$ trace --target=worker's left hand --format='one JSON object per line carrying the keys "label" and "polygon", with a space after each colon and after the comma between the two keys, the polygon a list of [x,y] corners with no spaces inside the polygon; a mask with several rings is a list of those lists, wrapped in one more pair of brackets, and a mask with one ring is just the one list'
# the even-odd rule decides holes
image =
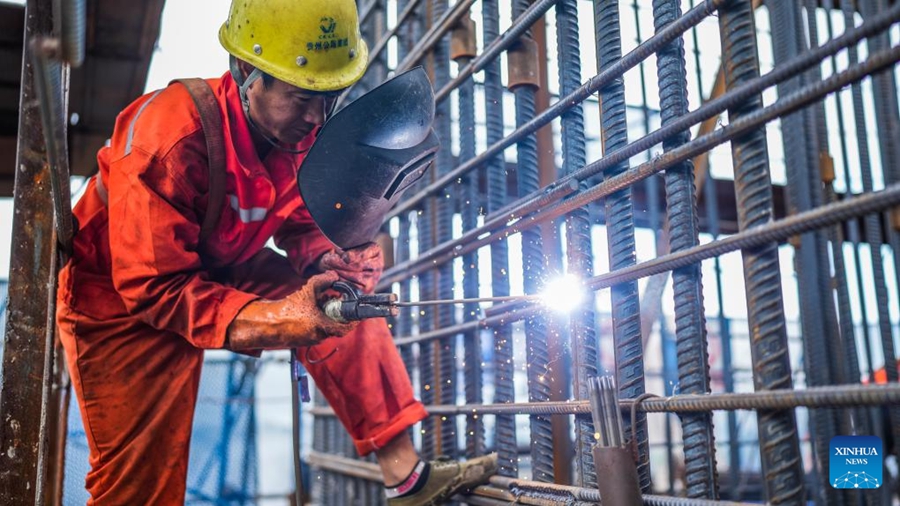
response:
{"label": "worker's left hand", "polygon": [[384,262],[383,253],[380,247],[373,242],[345,251],[332,251],[324,254],[319,261],[318,266],[321,271],[334,270],[340,278],[357,286],[362,293],[369,294],[373,292],[383,270]]}

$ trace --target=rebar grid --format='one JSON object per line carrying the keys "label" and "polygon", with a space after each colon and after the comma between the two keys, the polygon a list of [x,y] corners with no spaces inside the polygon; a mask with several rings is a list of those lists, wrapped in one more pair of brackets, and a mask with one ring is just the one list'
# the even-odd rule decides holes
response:
{"label": "rebar grid", "polygon": [[[395,68],[379,69],[386,74],[426,62],[436,91],[436,130],[443,143],[435,169],[392,210],[396,258],[379,283],[379,290],[399,289],[402,301],[509,295],[517,290],[510,275],[519,270],[524,293],[538,293],[551,274],[553,246],[565,248],[566,270],[582,279],[590,301],[562,320],[534,301],[505,302],[486,309],[472,302],[460,308],[423,306],[396,319],[395,341],[431,415],[422,425],[421,453],[474,456],[497,450],[501,474],[463,500],[476,504],[586,504],[600,501],[591,450],[595,438],[587,413],[587,379],[604,369],[603,343],[610,338],[627,433],[636,428],[637,467],[645,504],[739,504],[719,500],[715,447],[728,448],[728,487],[722,487],[723,499],[748,499],[732,488],[750,471],[739,454],[737,409],[756,411],[763,476],[754,498],[773,504],[798,504],[807,499],[829,504],[866,504],[866,496],[829,490],[826,452],[830,436],[849,433],[885,435],[894,419],[880,423],[874,407],[900,403],[895,371],[887,370],[890,386],[857,385],[895,357],[888,300],[898,288],[883,266],[896,247],[890,214],[900,203],[890,143],[871,143],[864,80],[875,75],[876,125],[893,132],[896,103],[888,77],[900,58],[900,48],[885,43],[887,30],[900,20],[900,4],[860,3],[862,24],[856,24],[855,3],[706,0],[682,13],[680,0],[633,1],[636,25],[652,13],[653,35],[626,52],[619,0],[594,0],[594,20],[584,19],[575,0],[407,1],[395,5],[397,23],[381,31],[372,58],[384,56],[392,36],[400,42]],[[642,336],[638,280],[671,271],[673,315],[663,316],[660,329],[647,331],[651,343],[674,322],[672,363],[663,352],[663,371],[677,371],[676,395],[644,398],[651,376],[646,367],[660,352]],[[547,20],[555,31],[558,75],[543,74],[546,81],[521,81],[512,53],[533,42],[530,28]],[[705,89],[700,28],[719,25],[725,88],[688,109],[689,84]],[[749,339],[740,335],[723,309],[732,296],[722,256],[740,250],[743,258]],[[652,466],[649,438],[662,439],[645,420],[648,413],[678,413],[682,431],[666,429],[668,484],[651,482],[666,475]],[[575,472],[570,477],[553,476],[557,465],[551,421],[574,415]],[[779,245],[790,241],[800,289],[798,315],[786,315]],[[638,225],[645,213],[658,228],[663,214],[669,247],[649,260],[639,248]],[[698,169],[691,162],[728,142],[732,148],[735,208],[711,157]],[[761,76],[755,20],[766,15],[772,23],[775,68]],[[372,480],[370,464],[335,463],[317,449],[314,462],[332,474]],[[731,347],[749,342],[755,393],[736,393],[741,357]],[[769,145],[784,142],[788,192],[772,185]],[[559,166],[540,157],[537,131],[552,124],[559,136]],[[472,16],[481,44],[475,54],[448,48]],[[654,55],[658,72],[658,110],[649,102],[648,79],[628,80]],[[597,73],[582,83],[585,30],[595,36]],[[643,132],[629,131],[633,104],[626,82],[640,84]],[[800,317],[802,362],[789,351],[789,318]],[[804,477],[799,433],[814,447],[815,475]],[[712,418],[714,410],[728,410],[725,443],[714,440]],[[716,312],[705,307],[702,272],[716,288]],[[728,113],[727,124],[691,137],[690,129]],[[837,122],[824,101],[850,87],[847,101],[837,100]],[[559,99],[541,107],[535,97],[549,84]],[[805,366],[804,389],[792,391],[795,363]],[[590,160],[586,147],[599,136],[604,156]],[[812,13],[825,9],[829,36],[821,42],[820,20]],[[865,289],[864,260],[874,275],[874,297]],[[795,408],[812,408],[809,424],[797,424]],[[885,176],[880,180],[870,150],[877,144]],[[832,23],[841,7],[846,27],[834,36]],[[781,138],[770,139],[765,126],[780,120]],[[878,340],[867,324],[867,308],[875,309]],[[760,94],[777,87],[778,99],[764,106]],[[665,171],[665,197],[656,195],[657,174]],[[608,251],[598,251],[593,242],[606,230]],[[833,154],[833,128],[840,129],[840,157]],[[587,114],[599,114],[600,132],[590,130]],[[326,424],[331,410],[317,406],[311,411]],[[355,481],[351,488],[372,501],[372,491]],[[595,254],[609,259],[609,272],[600,272]],[[682,499],[650,495],[660,490],[687,495]],[[500,64],[508,56],[509,82],[504,84]],[[685,61],[685,44],[691,38],[693,62]],[[858,137],[851,146],[842,134],[852,130]],[[528,415],[529,425],[516,424],[516,415]],[[736,216],[737,225],[723,225],[725,216]],[[716,264],[707,272],[701,263],[710,258]],[[860,61],[858,48],[865,43],[867,58]],[[713,349],[721,353],[720,364],[710,358]],[[548,345],[561,339],[567,350]],[[608,299],[593,294],[610,288]],[[822,61],[833,63],[823,77]],[[454,434],[465,423],[463,439]]]}

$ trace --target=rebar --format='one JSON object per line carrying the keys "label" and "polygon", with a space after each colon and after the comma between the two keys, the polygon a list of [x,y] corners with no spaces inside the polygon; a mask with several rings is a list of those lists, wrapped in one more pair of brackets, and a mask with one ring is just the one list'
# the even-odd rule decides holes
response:
{"label": "rebar", "polygon": [[[742,251],[750,332],[754,383],[757,390],[793,389],[781,291],[780,269],[776,242]],[[774,504],[802,502],[804,492],[802,464],[794,412],[782,410],[767,410],[756,413],[767,499]],[[741,231],[757,227],[769,221],[772,214],[771,180],[769,174],[765,130],[758,129],[732,141],[738,216]],[[758,76],[759,72],[756,48],[756,36],[752,9],[748,2],[731,2],[720,10],[719,22],[727,90]],[[760,95],[728,109],[730,123],[763,107]]]}
{"label": "rebar", "polygon": [[[591,299],[571,314],[570,336],[573,353],[573,394],[580,399],[587,399],[589,395],[589,378],[597,374],[597,347],[594,329],[594,309]],[[556,5],[557,39],[560,93],[566,95],[579,86],[581,73],[577,4],[577,0],[561,0]],[[591,225],[588,211],[584,209],[574,209],[565,217],[567,272],[579,278],[593,271],[593,259],[590,232]],[[580,105],[570,109],[561,117],[563,174],[569,173],[584,164],[586,160],[583,111]],[[596,478],[591,451],[594,431],[589,420],[575,420],[576,484],[592,488],[596,486]]]}
{"label": "rebar", "polygon": [[[827,263],[821,263],[820,248],[824,239],[817,230],[801,235],[795,245],[794,267],[797,273],[800,304],[800,320],[803,332],[804,366],[807,384],[811,386],[822,386],[830,383],[833,374],[828,357],[836,351],[828,349],[831,341],[827,336],[835,326],[826,324],[827,306],[833,307],[829,276],[822,275],[831,270]],[[810,183],[814,176],[818,182],[817,187],[821,185],[818,168],[819,150],[814,133],[816,119],[813,106],[782,118],[781,123],[786,166],[793,168],[788,171],[787,200],[790,212],[805,211],[817,206],[821,200]],[[799,2],[774,2],[768,1],[773,31],[773,46],[776,65],[806,50],[806,44],[799,35],[803,29]],[[836,492],[820,479],[828,476],[828,443],[835,434],[834,413],[817,410],[810,413],[811,423],[811,442],[815,458],[814,481],[821,485],[809,490],[810,494],[829,504],[834,503]],[[803,87],[807,80],[808,73],[800,73],[777,86],[779,96]]]}
{"label": "rebar", "polygon": [[[483,386],[480,330],[471,330],[464,333],[464,353],[465,403],[470,404],[481,403]],[[476,155],[474,81],[470,78],[460,86],[458,97],[459,108],[460,160],[471,159]],[[463,231],[477,227],[477,218],[481,207],[476,174],[468,174],[462,183],[460,205]],[[485,437],[483,420],[476,416],[467,416],[466,421],[466,456],[470,458],[483,454]],[[463,269],[463,293],[466,298],[477,298],[479,293],[478,271],[478,259],[476,251],[462,255]],[[467,324],[478,319],[479,306],[475,303],[468,303],[463,307],[464,314],[463,319]]]}
{"label": "rebar", "polygon": [[[639,312],[639,302],[636,283],[626,282],[612,288],[611,298],[614,342],[616,358],[616,377],[620,395],[627,397],[637,397],[645,392],[644,382],[643,357]],[[610,268],[615,271],[635,263],[633,207],[630,188],[623,188],[607,196],[605,206]],[[601,112],[601,124],[605,141],[604,150],[610,152],[628,144],[624,97],[624,81],[619,77],[600,90]],[[594,3],[594,18],[596,29],[598,67],[601,71],[609,68],[621,59],[618,5],[614,0],[603,0]],[[638,414],[638,420],[629,420],[625,438],[634,439],[637,450],[637,467],[642,493],[650,490],[648,437],[645,417]],[[608,168],[603,177],[608,178],[618,176],[628,169],[626,162]],[[631,433],[630,427],[636,427],[637,433]]]}
{"label": "rebar", "polygon": [[61,41],[61,59],[73,68],[81,66],[85,57],[87,12],[86,0],[59,0],[59,12],[54,14],[54,18],[58,18]]}
{"label": "rebar", "polygon": [[[646,413],[693,412],[752,410],[783,410],[801,407],[816,408],[842,408],[852,406],[879,406],[900,402],[900,384],[880,385],[852,385],[813,387],[801,390],[777,390],[724,394],[682,394],[665,397],[653,397],[642,400],[636,407],[637,411]],[[502,414],[528,415],[532,414],[565,415],[591,414],[589,401],[552,401],[543,403],[530,403],[434,406],[427,407],[430,416],[447,416],[477,413],[481,415]],[[312,408],[311,415],[333,418],[334,414],[330,408]],[[620,399],[619,406],[621,410],[631,410],[634,403],[631,399]]]}
{"label": "rebar", "polygon": [[[495,402],[515,402],[512,327],[499,324],[493,331]],[[484,69],[484,92],[486,119],[486,136],[488,144],[493,144],[503,138],[504,115],[502,105],[503,96],[499,60],[488,59]],[[518,455],[515,418],[500,416],[496,421],[496,443],[499,462],[499,474],[505,476],[518,476]],[[487,164],[487,210],[498,209],[507,202],[507,174],[503,155],[498,155]],[[498,241],[491,246],[491,284],[492,296],[506,296],[510,295],[508,247],[505,241]],[[499,4],[497,0],[483,0],[482,5],[484,43],[486,47],[496,44],[499,39]],[[460,72],[457,80],[466,73]]]}
{"label": "rebar", "polygon": [[[438,349],[439,374],[435,386],[440,392],[439,399],[442,404],[456,403],[456,335],[451,335],[439,342]],[[442,145],[436,156],[436,171],[443,174],[452,168],[450,103],[436,104],[435,119],[436,131]],[[451,198],[452,188],[446,188],[445,197],[436,201],[437,242],[441,244],[452,239],[453,224],[452,222],[457,202]],[[439,86],[449,80],[449,45],[446,37],[435,44],[433,54],[434,84]],[[441,420],[440,429],[440,453],[453,458],[458,457],[456,419]],[[439,298],[453,298],[453,263],[445,263],[437,268],[438,287],[437,294]],[[454,325],[455,321],[455,308],[449,304],[438,309],[437,322],[439,329]],[[447,0],[432,0],[432,16],[436,24],[447,11]]]}
{"label": "rebar", "polygon": [[[868,305],[864,293],[862,275],[860,264],[861,257],[859,244],[861,234],[859,230],[859,224],[857,220],[852,220],[847,224],[849,240],[852,246],[853,269],[857,288],[855,295],[860,307],[860,313],[865,321]],[[835,97],[835,101],[838,136],[843,170],[842,179],[846,195],[852,194],[852,188],[850,176],[850,159],[847,141],[847,135],[843,103],[840,91]],[[841,330],[844,337],[844,347],[847,358],[847,383],[858,384],[862,378],[857,347],[857,342],[855,336],[853,314],[846,317],[851,330]],[[857,409],[854,419],[853,433],[871,434],[871,423],[869,410]],[[864,324],[861,329],[866,350],[870,349],[870,341],[868,324]],[[826,16],[826,25],[829,39],[834,38],[834,32],[832,16]],[[825,0],[824,5],[825,9],[830,13],[835,7],[833,0]],[[833,73],[837,72],[837,58],[832,55],[831,60]],[[840,246],[837,250],[843,250],[844,241],[841,234]],[[846,286],[838,289],[843,291],[849,290]],[[845,274],[844,283],[848,278]]]}
{"label": "rebar", "polygon": [[[707,338],[700,265],[696,264],[672,272],[673,279],[678,369],[680,390],[685,393],[702,394],[711,392]],[[685,480],[688,497],[716,499],[718,495],[714,434],[711,414],[682,415],[682,425],[685,461]],[[668,213],[670,251],[681,251],[699,244],[699,224],[693,166],[688,160],[666,170],[666,197]],[[659,52],[657,58],[662,126],[687,113],[687,88],[683,41],[678,39]],[[653,0],[654,25],[657,32],[681,16],[680,2],[676,0]],[[684,131],[667,139],[663,144],[664,151],[670,151],[690,141],[690,132]]]}
{"label": "rebar", "polygon": [[[547,343],[548,337],[548,328],[545,315],[537,315],[525,321],[526,354],[528,377],[528,401],[533,402],[545,402],[550,400],[549,352]],[[540,415],[530,416],[532,478],[539,482],[550,482],[554,481],[553,440],[551,419]],[[524,289],[526,293],[536,293],[545,275],[545,263],[541,230],[534,229],[522,233],[522,265]],[[518,194],[522,196],[536,192],[540,189],[537,150],[537,139],[533,136],[527,136],[516,144]],[[535,87],[523,84],[514,88],[516,104],[516,126],[522,126],[535,116]],[[521,16],[532,2],[528,0],[514,0],[512,14],[515,19]],[[531,33],[529,29],[523,36],[530,39]]]}

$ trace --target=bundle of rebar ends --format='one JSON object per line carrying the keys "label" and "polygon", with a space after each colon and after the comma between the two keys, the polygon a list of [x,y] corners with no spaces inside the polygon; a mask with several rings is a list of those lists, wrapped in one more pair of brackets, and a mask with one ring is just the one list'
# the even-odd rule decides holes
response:
{"label": "bundle of rebar ends", "polygon": [[616,384],[611,376],[589,378],[591,415],[593,419],[595,443],[592,450],[600,495],[604,506],[640,506],[642,502],[634,456],[630,446],[626,444],[620,407],[618,403]]}

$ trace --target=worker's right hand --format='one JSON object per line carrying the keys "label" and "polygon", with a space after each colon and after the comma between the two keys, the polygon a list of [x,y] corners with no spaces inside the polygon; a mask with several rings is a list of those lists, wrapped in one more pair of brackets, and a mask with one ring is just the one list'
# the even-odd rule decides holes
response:
{"label": "worker's right hand", "polygon": [[354,329],[357,323],[339,323],[326,316],[319,303],[328,297],[325,293],[339,278],[335,272],[329,271],[311,278],[301,289],[280,300],[275,301],[261,300],[251,302],[240,311],[228,328],[226,346],[233,350],[283,349],[315,345],[329,337],[342,336]]}

